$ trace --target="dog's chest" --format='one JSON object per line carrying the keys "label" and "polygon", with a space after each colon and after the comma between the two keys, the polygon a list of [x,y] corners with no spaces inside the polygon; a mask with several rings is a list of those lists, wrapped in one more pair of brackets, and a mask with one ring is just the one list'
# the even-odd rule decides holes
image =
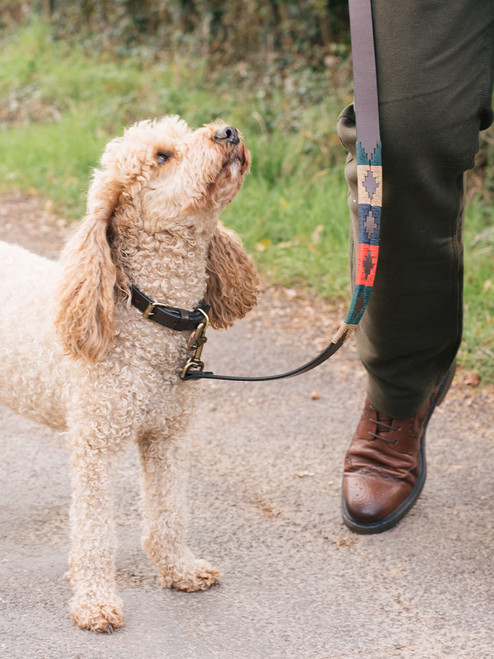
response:
{"label": "dog's chest", "polygon": [[126,322],[118,324],[115,336],[115,344],[112,349],[111,361],[114,361],[117,371],[130,374],[133,381],[138,389],[142,389],[148,397],[155,391],[160,391],[180,381],[179,375],[188,357],[189,352],[187,346],[190,332],[178,332],[161,326],[136,314],[136,310],[132,309],[128,311]]}

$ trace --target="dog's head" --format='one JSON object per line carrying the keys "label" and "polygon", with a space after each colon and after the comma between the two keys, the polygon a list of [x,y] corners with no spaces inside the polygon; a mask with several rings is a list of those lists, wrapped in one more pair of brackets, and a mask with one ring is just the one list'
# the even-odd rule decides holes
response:
{"label": "dog's head", "polygon": [[167,230],[180,230],[181,224],[200,231],[212,231],[212,223],[227,204],[231,202],[242,185],[245,173],[249,170],[251,159],[250,154],[236,129],[221,122],[215,122],[193,131],[178,116],[168,116],[158,120],[142,121],[128,128],[122,137],[113,140],[107,145],[101,160],[101,169],[96,171],[88,200],[88,210],[90,214],[98,207],[102,195],[107,196],[110,188],[112,211],[122,223],[140,224],[139,229],[152,233]]}
{"label": "dog's head", "polygon": [[95,171],[88,195],[87,215],[65,252],[63,277],[56,326],[65,351],[72,356],[84,358],[91,362],[101,359],[114,335],[113,309],[116,292],[121,291],[128,295],[130,285],[119,257],[119,250],[114,248],[115,237],[121,234],[130,235],[133,243],[152,244],[152,235],[159,232],[201,234],[209,246],[207,269],[208,281],[205,299],[211,306],[210,320],[213,327],[228,327],[256,304],[258,282],[255,270],[238,240],[217,221],[220,213],[240,189],[251,162],[250,154],[236,129],[221,122],[215,122],[193,131],[179,117],[173,116],[138,123],[127,129],[122,137],[112,140],[107,146],[101,159],[101,167]]}

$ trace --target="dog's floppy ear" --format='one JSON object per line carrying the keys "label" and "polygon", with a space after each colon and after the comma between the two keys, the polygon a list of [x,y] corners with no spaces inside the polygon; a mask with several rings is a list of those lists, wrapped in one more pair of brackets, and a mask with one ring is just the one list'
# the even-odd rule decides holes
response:
{"label": "dog's floppy ear", "polygon": [[219,222],[209,246],[208,260],[207,264],[208,282],[204,301],[211,306],[210,315],[211,325],[216,329],[229,327],[256,305],[258,292],[259,280],[254,266],[237,237]]}
{"label": "dog's floppy ear", "polygon": [[95,170],[93,181],[88,194],[87,214],[67,246],[62,256],[63,273],[58,292],[55,325],[65,353],[74,358],[81,357],[92,363],[101,359],[114,335],[114,291],[117,278],[117,268],[112,258],[112,253],[108,238],[112,216],[122,189],[121,184],[110,171]]}

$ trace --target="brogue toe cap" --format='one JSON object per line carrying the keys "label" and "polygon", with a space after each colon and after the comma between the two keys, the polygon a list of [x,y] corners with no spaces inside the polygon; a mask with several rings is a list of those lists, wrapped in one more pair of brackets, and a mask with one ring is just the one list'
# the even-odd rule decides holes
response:
{"label": "brogue toe cap", "polygon": [[379,474],[352,472],[354,473],[345,473],[343,483],[343,497],[347,512],[354,520],[364,523],[378,522],[384,519],[403,503],[410,494],[411,489],[408,483],[389,478],[383,478]]}

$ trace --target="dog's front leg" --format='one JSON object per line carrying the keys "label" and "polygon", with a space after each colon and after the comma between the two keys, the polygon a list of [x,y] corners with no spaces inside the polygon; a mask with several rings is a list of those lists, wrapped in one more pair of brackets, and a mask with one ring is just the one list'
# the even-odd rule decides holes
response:
{"label": "dog's front leg", "polygon": [[219,582],[220,571],[201,559],[196,559],[186,544],[186,517],[187,513],[185,492],[188,472],[188,452],[182,436],[178,437],[176,432],[171,440],[164,432],[153,431],[142,436],[139,441],[139,445],[143,476],[144,529],[143,548],[159,568],[161,580],[164,586],[186,591],[206,590],[212,585]]}
{"label": "dog's front leg", "polygon": [[74,596],[70,603],[70,610],[74,620],[80,627],[94,631],[108,632],[123,625],[122,603],[117,595],[114,562],[114,542],[112,518],[112,504],[110,463],[114,452],[109,447],[102,445],[101,438],[85,432],[84,436],[72,436],[71,449],[72,500],[70,513],[71,523],[72,547],[69,560],[71,581],[74,591]]}

